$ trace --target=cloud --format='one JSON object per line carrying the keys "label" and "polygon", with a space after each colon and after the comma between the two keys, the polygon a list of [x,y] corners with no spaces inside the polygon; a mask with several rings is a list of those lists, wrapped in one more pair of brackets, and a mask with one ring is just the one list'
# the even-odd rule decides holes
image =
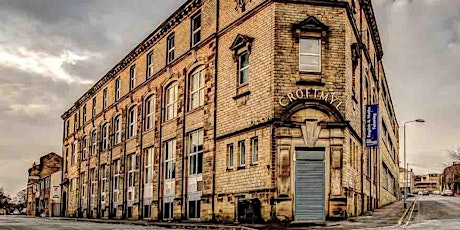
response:
{"label": "cloud", "polygon": [[67,50],[63,51],[60,55],[56,56],[45,52],[37,52],[24,47],[19,47],[17,50],[9,49],[0,46],[0,66],[4,66],[8,67],[17,68],[24,71],[38,74],[44,77],[48,77],[55,81],[63,81],[67,83],[90,84],[93,82],[91,81],[82,79],[82,77],[69,74],[63,67],[64,64],[76,65],[80,61],[84,61],[91,57],[97,56],[99,55],[88,52],[78,53]]}
{"label": "cloud", "polygon": [[24,115],[22,114],[29,116],[34,116],[41,115],[45,114],[48,109],[49,109],[49,105],[41,104],[26,104],[28,105],[20,104],[11,104],[10,106],[10,110],[7,111],[7,113],[14,115],[20,115],[18,114]]}

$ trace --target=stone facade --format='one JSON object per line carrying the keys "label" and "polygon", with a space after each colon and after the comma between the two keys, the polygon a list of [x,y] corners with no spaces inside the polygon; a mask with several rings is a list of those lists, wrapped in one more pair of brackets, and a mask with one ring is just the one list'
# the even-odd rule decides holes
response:
{"label": "stone facade", "polygon": [[28,170],[27,201],[26,203],[27,207],[27,216],[38,216],[42,214],[46,216],[58,216],[60,212],[60,198],[61,174],[62,174],[61,169],[63,161],[62,157],[54,153],[50,153],[41,157],[39,164],[34,163],[32,167]]}
{"label": "stone facade", "polygon": [[[285,221],[349,217],[358,215],[396,200],[399,156],[398,127],[388,88],[382,61],[383,52],[370,0],[291,0],[245,0],[189,0],[110,71],[63,114],[64,125],[63,154],[65,159],[62,204],[66,216],[123,219],[181,220],[235,222]],[[379,127],[386,127],[385,134],[381,128],[379,147],[365,148],[365,105],[379,104]],[[309,188],[316,195],[302,196]],[[311,211],[307,206],[319,207]],[[301,44],[309,44],[302,49]]]}

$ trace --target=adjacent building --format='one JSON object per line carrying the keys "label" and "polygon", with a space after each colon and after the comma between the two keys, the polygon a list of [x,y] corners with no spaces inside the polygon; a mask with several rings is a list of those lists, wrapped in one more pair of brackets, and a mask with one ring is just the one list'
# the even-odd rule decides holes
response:
{"label": "adjacent building", "polygon": [[414,193],[417,193],[421,191],[427,191],[430,193],[441,190],[441,182],[440,177],[441,179],[442,174],[436,173],[429,173],[431,174],[421,175],[415,175],[414,178]]}
{"label": "adjacent building", "polygon": [[[412,169],[408,170],[402,167],[400,167],[399,170],[399,186],[401,194],[404,194],[406,187],[408,193],[413,193],[414,191],[414,184],[415,186],[414,179],[414,173]],[[406,171],[406,174],[403,172]],[[403,177],[406,175],[406,178]]]}
{"label": "adjacent building", "polygon": [[61,168],[63,163],[63,158],[55,153],[50,153],[41,157],[38,164],[34,163],[32,167],[28,171],[27,198],[27,215],[32,216],[39,216],[43,215],[48,216],[59,216],[60,212],[60,190],[62,174]]}
{"label": "adjacent building", "polygon": [[[399,157],[398,126],[382,61],[383,51],[371,0],[188,0],[83,95],[62,116],[64,128],[63,153],[62,213],[66,216],[90,218],[254,222],[281,220],[293,221],[318,220],[354,216],[398,200]],[[378,141],[371,147],[366,147],[366,125],[371,119],[378,128]],[[378,113],[372,119],[366,116],[366,105],[378,105]]]}
{"label": "adjacent building", "polygon": [[441,177],[441,186],[442,190],[446,190],[448,189],[452,190],[455,194],[459,195],[460,193],[460,163],[458,162],[454,162],[449,166],[444,169],[442,174]]}

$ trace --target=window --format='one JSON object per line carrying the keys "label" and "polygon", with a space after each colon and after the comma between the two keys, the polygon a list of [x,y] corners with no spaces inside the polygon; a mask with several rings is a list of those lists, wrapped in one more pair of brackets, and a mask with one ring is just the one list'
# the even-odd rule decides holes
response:
{"label": "window", "polygon": [[249,53],[246,51],[238,55],[238,80],[239,78],[238,82],[240,86],[241,85],[246,84],[249,80]]}
{"label": "window", "polygon": [[151,205],[144,205],[144,218],[151,218]]}
{"label": "window", "polygon": [[259,138],[255,137],[251,139],[251,147],[252,159],[252,163],[254,164],[258,162],[258,139]]}
{"label": "window", "polygon": [[176,83],[172,83],[166,90],[166,121],[175,118],[177,115],[177,110],[178,84]]}
{"label": "window", "polygon": [[189,165],[189,174],[191,175],[198,174],[202,173],[203,169],[203,130],[197,130],[199,131],[192,132],[189,137],[190,143],[190,149],[189,158],[190,156]]}
{"label": "window", "polygon": [[204,70],[200,70],[192,74],[190,80],[190,110],[197,108],[205,103],[204,102]]}
{"label": "window", "polygon": [[71,119],[67,120],[66,125],[66,136],[69,136],[70,134],[70,120]]}
{"label": "window", "polygon": [[82,117],[84,118],[82,118],[83,124],[85,124],[87,120],[86,113],[86,103],[83,107]]}
{"label": "window", "polygon": [[318,38],[300,38],[299,42],[300,46],[299,51],[299,69],[300,71],[311,72],[321,72],[321,46],[320,39]]}
{"label": "window", "polygon": [[91,135],[91,141],[92,145],[91,150],[91,156],[92,156],[96,155],[97,151],[97,132],[98,131],[94,130]]}
{"label": "window", "polygon": [[108,97],[107,99],[108,95],[108,88],[105,88],[103,91],[103,109],[106,109],[107,108],[108,100],[107,102]]}
{"label": "window", "polygon": [[114,145],[116,145],[120,143],[121,141],[121,124],[122,126],[121,119],[121,115],[119,115],[115,118],[114,123]]}
{"label": "window", "polygon": [[74,133],[76,131],[78,127],[78,123],[76,122],[78,121],[77,118],[77,114],[75,114],[74,117]]}
{"label": "window", "polygon": [[228,144],[227,147],[227,168],[231,169],[232,167],[233,169],[234,163],[234,148],[233,144]]}
{"label": "window", "polygon": [[153,60],[154,56],[154,52],[152,51],[147,54],[147,79],[153,76],[154,72],[154,64]]}
{"label": "window", "polygon": [[92,117],[94,118],[96,115],[96,105],[97,101],[95,96],[92,101]]}
{"label": "window", "polygon": [[165,142],[165,179],[174,179],[175,177],[175,160],[176,144],[176,140],[175,139]]}
{"label": "window", "polygon": [[154,148],[152,147],[150,148],[148,148],[145,155],[145,164],[144,183],[146,184],[153,184],[153,176],[154,154]]}
{"label": "window", "polygon": [[93,206],[94,202],[94,198],[97,192],[97,175],[95,169],[91,169],[90,171],[91,187],[91,195],[92,199],[91,199],[92,201],[91,203]]}
{"label": "window", "polygon": [[151,96],[147,98],[145,102],[145,130],[148,130],[154,127],[155,101],[155,100],[154,96]]}
{"label": "window", "polygon": [[107,172],[106,165],[104,164],[102,165],[101,166],[100,172],[101,174],[101,189],[102,197],[105,198],[105,194],[107,186]]}
{"label": "window", "polygon": [[113,187],[114,190],[113,195],[113,200],[116,204],[118,202],[119,198],[118,193],[119,195],[120,183],[120,160],[118,159],[113,161],[114,172]]}
{"label": "window", "polygon": [[239,154],[239,165],[241,166],[245,166],[245,155],[246,157],[245,141],[240,141],[238,142]]}
{"label": "window", "polygon": [[136,109],[137,108],[133,107],[128,111],[128,118],[127,124],[128,122],[127,137],[128,139],[136,135]]}
{"label": "window", "polygon": [[171,63],[174,59],[175,58],[174,54],[175,46],[175,36],[176,35],[172,34],[167,38],[167,64]]}
{"label": "window", "polygon": [[115,81],[115,101],[119,100],[121,96],[121,79],[119,76]]}
{"label": "window", "polygon": [[200,12],[196,14],[191,18],[191,35],[192,47],[199,43],[201,39],[201,12]]}
{"label": "window", "polygon": [[68,162],[69,150],[66,146],[65,157],[65,171],[63,172],[68,172]]}
{"label": "window", "polygon": [[81,145],[82,147],[82,152],[81,156],[82,160],[85,160],[87,155],[87,138],[85,135],[82,139]]}
{"label": "window", "polygon": [[104,124],[102,127],[102,131],[101,129],[102,135],[102,150],[106,150],[108,147],[108,124]]}
{"label": "window", "polygon": [[173,217],[173,202],[164,202],[164,219],[172,219]]}
{"label": "window", "polygon": [[134,89],[135,87],[135,65],[134,65],[130,67],[130,90]]}
{"label": "window", "polygon": [[134,154],[132,154],[128,156],[127,164],[128,172],[128,187],[134,187],[135,183],[135,178],[136,160],[136,155]]}
{"label": "window", "polygon": [[75,143],[72,143],[72,156],[71,163],[73,166],[76,162],[76,148]]}
{"label": "window", "polygon": [[189,201],[188,210],[188,218],[193,219],[195,219],[200,218],[201,202],[200,200],[195,200],[193,201]]}

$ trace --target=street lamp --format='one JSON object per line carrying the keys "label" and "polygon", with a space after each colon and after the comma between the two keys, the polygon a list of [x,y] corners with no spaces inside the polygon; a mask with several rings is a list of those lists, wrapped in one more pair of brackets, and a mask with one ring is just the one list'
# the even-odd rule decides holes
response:
{"label": "street lamp", "polygon": [[420,123],[424,123],[426,121],[423,119],[415,119],[417,120],[408,121],[403,124],[404,140],[404,163],[403,167],[405,168],[404,171],[404,202],[403,207],[406,208],[407,192],[407,176],[406,159],[406,124],[416,122]]}

